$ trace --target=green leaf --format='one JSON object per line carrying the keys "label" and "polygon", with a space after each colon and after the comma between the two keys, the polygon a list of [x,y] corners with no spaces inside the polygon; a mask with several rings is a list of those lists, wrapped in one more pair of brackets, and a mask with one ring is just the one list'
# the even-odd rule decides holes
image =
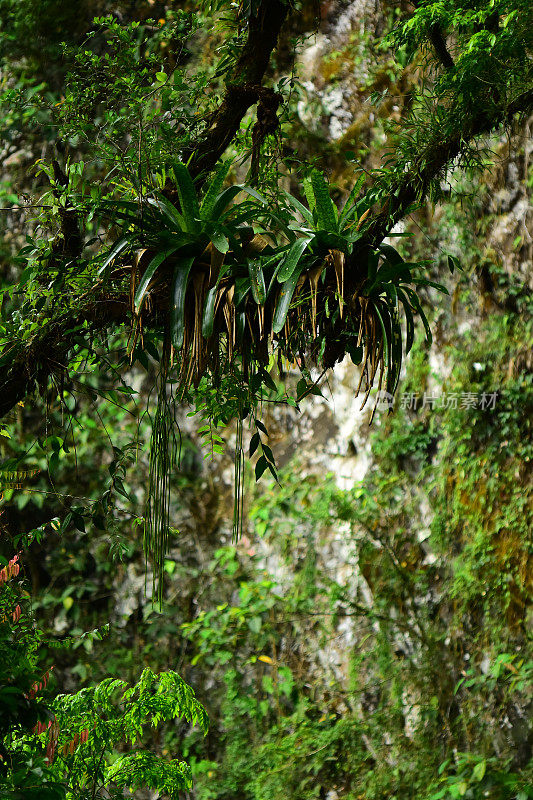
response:
{"label": "green leaf", "polygon": [[263,205],[268,206],[268,200],[261,194],[251,187],[246,185],[242,185],[241,190],[260,202]]}
{"label": "green leaf", "polygon": [[219,231],[213,228],[210,233],[210,237],[213,244],[218,251],[223,254],[227,253],[229,249],[229,241],[227,237]]}
{"label": "green leaf", "polygon": [[387,311],[386,307],[382,308],[381,313],[377,306],[373,306],[379,321],[382,332],[382,336],[384,352],[383,358],[387,369],[387,391],[390,391],[390,382],[392,381],[391,368],[391,350],[389,338],[389,333],[386,327],[383,316]]}
{"label": "green leaf", "polygon": [[154,206],[171,222],[173,227],[179,231],[185,231],[187,226],[184,217],[179,212],[176,207],[164,197],[160,195],[156,198],[148,198],[147,201],[150,205]]}
{"label": "green leaf", "polygon": [[386,244],[382,244],[379,249],[382,254],[391,265],[403,264],[403,259],[397,251],[396,249],[391,246]]}
{"label": "green leaf", "polygon": [[356,199],[361,189],[365,179],[365,175],[363,173],[358,179],[353,187],[341,213],[339,219],[339,230],[342,230],[346,222],[353,217],[358,208],[359,204]]}
{"label": "green leaf", "polygon": [[256,432],[252,437],[250,443],[249,451],[249,455],[250,459],[253,456],[257,449],[261,441],[260,436],[258,432]]}
{"label": "green leaf", "polygon": [[407,355],[410,351],[414,341],[414,332],[415,328],[414,323],[414,319],[409,299],[401,287],[397,287],[398,296],[402,304],[406,321],[406,336],[405,351]]}
{"label": "green leaf", "polygon": [[485,774],[486,770],[486,760],[482,760],[475,765],[473,771],[473,775],[474,779],[478,782],[482,780]]}
{"label": "green leaf", "polygon": [[272,451],[270,447],[264,444],[262,446],[263,454],[269,463],[273,466],[275,466],[275,462],[274,457]]}
{"label": "green leaf", "polygon": [[316,205],[316,210],[319,227],[323,230],[331,232],[338,232],[338,226],[337,211],[330,197],[329,188],[322,174],[314,169],[311,175],[311,183]]}
{"label": "green leaf", "polygon": [[185,300],[189,274],[195,258],[193,256],[178,263],[175,268],[171,292],[170,323],[170,331],[171,341],[174,347],[178,350],[183,346],[185,318]]}
{"label": "green leaf", "polygon": [[219,196],[221,191],[230,166],[230,162],[229,160],[220,164],[213,179],[210,184],[204,197],[200,207],[200,214],[202,219],[207,220],[211,218],[216,201]]}
{"label": "green leaf", "polygon": [[309,206],[310,211],[312,215],[312,219],[311,223],[314,227],[315,222],[315,218],[313,213],[316,207],[316,201],[312,185],[310,178],[305,178],[303,181],[303,188],[306,199]]}
{"label": "green leaf", "polygon": [[131,245],[131,237],[127,236],[120,239],[115,242],[112,247],[103,263],[98,270],[97,275],[99,276],[103,274],[114,259],[118,255],[130,245]]}
{"label": "green leaf", "polygon": [[307,208],[299,201],[292,195],[285,191],[283,193],[292,207],[300,213],[305,221],[312,227],[314,226],[314,222],[312,214],[308,208]]}
{"label": "green leaf", "polygon": [[269,466],[267,459],[262,455],[258,460],[255,466],[255,476],[257,482],[261,478],[265,471]]}
{"label": "green leaf", "polygon": [[173,167],[173,171],[176,179],[176,187],[180,201],[182,213],[186,223],[188,232],[196,232],[198,228],[198,221],[200,213],[196,191],[192,179],[188,170],[181,162],[177,162]]}
{"label": "green leaf", "polygon": [[215,202],[211,214],[211,219],[215,221],[220,219],[230,203],[242,190],[242,186],[238,185],[232,185],[220,193]]}
{"label": "green leaf", "polygon": [[283,329],[295,288],[301,273],[301,269],[296,268],[288,280],[282,286],[274,314],[273,321],[273,332],[278,333]]}
{"label": "green leaf", "polygon": [[260,260],[257,258],[248,260],[248,268],[251,282],[252,292],[255,302],[259,305],[264,304],[266,297],[266,291],[265,282]]}
{"label": "green leaf", "polygon": [[140,312],[147,289],[155,273],[159,267],[177,248],[172,248],[169,250],[165,250],[155,255],[152,259],[143,275],[134,297],[134,307],[137,314]]}
{"label": "green leaf", "polygon": [[283,284],[292,274],[296,268],[300,259],[308,245],[311,239],[301,238],[295,241],[291,246],[283,261],[278,273],[278,281]]}
{"label": "green leaf", "polygon": [[419,299],[415,291],[409,287],[405,287],[412,305],[415,309],[419,315],[423,323],[425,329],[426,335],[426,339],[427,343],[431,345],[432,341],[432,336],[431,329],[425,314],[423,310]]}
{"label": "green leaf", "polygon": [[208,291],[205,303],[202,324],[202,336],[205,338],[209,338],[213,332],[216,300],[218,285],[215,285]]}

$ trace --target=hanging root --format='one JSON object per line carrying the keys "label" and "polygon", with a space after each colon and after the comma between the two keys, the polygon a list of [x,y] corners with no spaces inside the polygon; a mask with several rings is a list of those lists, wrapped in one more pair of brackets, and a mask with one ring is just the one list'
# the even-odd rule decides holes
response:
{"label": "hanging root", "polygon": [[[158,400],[151,433],[148,495],[143,544],[146,559],[150,558],[153,565],[153,594],[161,608],[163,597],[163,580],[165,556],[167,551],[170,526],[170,485],[172,473],[179,459],[179,451],[173,403],[167,395],[167,367],[162,366],[159,381]],[[164,358],[161,364],[165,364]]]}

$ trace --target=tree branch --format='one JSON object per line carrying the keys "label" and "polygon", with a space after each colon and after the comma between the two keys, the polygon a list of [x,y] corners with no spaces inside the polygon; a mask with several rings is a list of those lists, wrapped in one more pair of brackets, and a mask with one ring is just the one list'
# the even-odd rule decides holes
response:
{"label": "tree branch", "polygon": [[255,15],[250,18],[248,26],[248,37],[230,78],[226,83],[226,91],[220,106],[211,116],[207,130],[193,148],[192,158],[189,168],[192,175],[197,176],[213,169],[238,131],[242,120],[248,109],[259,100],[262,81],[269,64],[272,51],[275,49],[280,31],[289,11],[289,3],[282,0],[262,0]]}
{"label": "tree branch", "polygon": [[57,320],[51,320],[43,325],[31,340],[4,353],[0,358],[0,418],[4,416],[19,402],[34,392],[35,388],[46,387],[49,377],[64,370],[67,363],[69,353],[75,345],[74,338],[78,332],[82,334],[87,332],[87,323],[92,331],[103,331],[111,326],[116,327],[128,321],[130,304],[128,297],[117,295],[110,296],[109,291],[96,292],[86,304],[77,305],[66,312]]}
{"label": "tree branch", "polygon": [[429,30],[429,37],[437,56],[444,67],[448,70],[454,68],[454,62],[447,48],[446,41],[443,35],[440,27],[438,23],[434,23]]}
{"label": "tree branch", "polygon": [[406,214],[413,205],[422,201],[427,194],[431,184],[460,153],[465,144],[479,136],[488,134],[500,125],[509,123],[516,113],[531,113],[533,109],[533,88],[520,95],[501,111],[497,118],[487,116],[485,111],[479,111],[470,121],[469,125],[460,127],[444,139],[438,139],[430,144],[419,156],[404,176],[391,185],[386,199],[381,209],[366,228],[364,237],[361,241],[361,247],[378,246],[392,229]]}

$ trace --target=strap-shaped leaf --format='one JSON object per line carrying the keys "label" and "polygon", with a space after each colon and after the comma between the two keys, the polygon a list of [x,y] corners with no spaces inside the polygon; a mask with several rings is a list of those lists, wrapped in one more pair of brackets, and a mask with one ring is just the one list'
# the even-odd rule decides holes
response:
{"label": "strap-shaped leaf", "polygon": [[399,300],[397,288],[391,283],[386,286],[387,293],[391,300],[389,311],[391,334],[391,364],[390,368],[391,374],[391,394],[395,392],[399,381],[403,355],[402,346],[402,334],[399,313]]}
{"label": "strap-shaped leaf", "polygon": [[391,359],[390,336],[384,321],[384,315],[387,316],[387,310],[386,306],[382,308],[381,313],[376,303],[374,306],[374,311],[379,321],[382,332],[383,352],[383,358],[387,373],[387,390],[392,394],[390,391],[391,379]]}
{"label": "strap-shaped leaf", "polygon": [[341,231],[346,222],[354,216],[357,210],[359,203],[356,199],[361,189],[365,179],[365,175],[363,173],[358,179],[353,187],[341,213],[339,217],[339,228]]}
{"label": "strap-shaped leaf", "polygon": [[313,218],[311,211],[302,204],[299,200],[289,193],[283,190],[283,193],[292,207],[300,213],[305,221],[312,227],[314,223]]}
{"label": "strap-shaped leaf", "polygon": [[203,315],[202,324],[202,336],[207,339],[212,335],[213,331],[216,306],[216,301],[218,289],[218,284],[210,289],[207,294]]}
{"label": "strap-shaped leaf", "polygon": [[404,262],[404,260],[395,248],[390,245],[386,244],[382,244],[379,248],[380,252],[386,259],[389,263],[393,265],[400,264]]}
{"label": "strap-shaped leaf", "polygon": [[278,272],[278,281],[283,284],[292,274],[296,268],[302,256],[310,241],[310,239],[304,238],[299,238],[291,246]]}
{"label": "strap-shaped leaf", "polygon": [[224,212],[229,213],[230,209],[226,212],[227,207],[232,201],[242,190],[242,186],[235,184],[223,190],[217,198],[214,204],[211,215],[211,220],[219,220]]}
{"label": "strap-shaped leaf", "polygon": [[186,230],[186,222],[184,216],[178,212],[174,205],[161,195],[156,198],[148,198],[148,203],[156,206],[166,219],[170,222],[172,227],[179,231],[183,231]]}
{"label": "strap-shaped leaf", "polygon": [[274,314],[272,328],[274,333],[279,333],[282,329],[285,323],[292,298],[299,278],[302,270],[302,267],[297,267],[287,281],[282,286]]}
{"label": "strap-shaped leaf", "polygon": [[414,341],[414,330],[415,332],[414,319],[412,309],[409,299],[402,287],[397,287],[398,296],[402,304],[406,321],[406,335],[405,348],[406,356],[410,351]]}
{"label": "strap-shaped leaf", "polygon": [[178,350],[183,346],[185,323],[185,301],[189,275],[192,266],[194,262],[194,257],[181,260],[177,263],[174,272],[171,291],[170,324],[170,331],[171,341],[174,347]]}
{"label": "strap-shaped leaf", "polygon": [[213,244],[218,251],[223,254],[227,253],[229,249],[229,241],[227,237],[218,227],[214,226],[209,226],[209,235]]}
{"label": "strap-shaped leaf", "polygon": [[268,200],[256,190],[251,187],[246,185],[242,185],[241,190],[260,202],[262,204],[266,206],[268,205]]}
{"label": "strap-shaped leaf", "polygon": [[423,323],[426,334],[426,340],[428,344],[432,345],[432,335],[430,326],[423,310],[419,299],[416,293],[412,288],[405,286],[404,288],[408,295],[411,302],[411,304],[419,315]]}
{"label": "strap-shaped leaf", "polygon": [[230,166],[230,162],[229,160],[220,164],[213,179],[210,184],[201,204],[200,209],[200,215],[203,220],[208,220],[212,217],[212,213],[217,199],[221,191]]}
{"label": "strap-shaped leaf", "polygon": [[197,220],[199,219],[200,213],[196,190],[188,170],[181,162],[177,162],[173,167],[176,183],[176,187],[181,205],[182,212],[188,231],[195,231],[198,226]]}
{"label": "strap-shaped leaf", "polygon": [[441,284],[425,278],[420,278],[416,277],[411,279],[411,283],[422,286],[429,286],[434,288],[443,293],[448,295],[449,293],[447,288]]}
{"label": "strap-shaped leaf", "polygon": [[314,215],[316,204],[315,196],[310,178],[305,178],[303,181],[303,188],[304,192],[312,217],[312,224],[314,225],[316,220]]}
{"label": "strap-shaped leaf", "polygon": [[135,312],[139,314],[148,287],[155,273],[159,267],[177,248],[175,247],[157,253],[152,259],[143,275],[140,283],[135,294],[134,301]]}
{"label": "strap-shaped leaf", "polygon": [[338,228],[338,220],[336,207],[332,201],[329,192],[329,188],[322,174],[315,170],[311,173],[311,182],[316,204],[316,210],[319,227],[323,230],[337,232]]}
{"label": "strap-shaped leaf", "polygon": [[245,328],[246,324],[246,313],[243,311],[235,313],[235,338],[236,342],[242,342],[244,335]]}
{"label": "strap-shaped leaf", "polygon": [[215,285],[209,289],[206,298],[202,322],[202,334],[204,338],[208,338],[212,335],[217,302],[217,295],[220,282],[226,274],[228,270],[227,265],[223,265],[220,270]]}
{"label": "strap-shaped leaf", "polygon": [[266,290],[264,276],[260,260],[258,257],[253,259],[248,259],[248,268],[251,282],[252,294],[255,301],[258,305],[263,305],[266,298]]}
{"label": "strap-shaped leaf", "polygon": [[98,270],[98,276],[102,275],[106,270],[107,268],[116,257],[131,244],[131,237],[126,236],[116,241],[109,252],[103,263]]}

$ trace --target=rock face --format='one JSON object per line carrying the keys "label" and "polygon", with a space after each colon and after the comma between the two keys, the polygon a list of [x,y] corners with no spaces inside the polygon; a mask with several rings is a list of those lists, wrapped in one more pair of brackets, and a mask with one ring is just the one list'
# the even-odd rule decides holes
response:
{"label": "rock face", "polygon": [[[304,742],[305,728],[314,712],[335,738],[336,720],[350,720],[358,731],[352,751],[362,748],[358,762],[328,775],[309,744],[307,758],[314,763],[322,797],[367,797],[368,783],[376,780],[378,796],[423,796],[446,783],[452,796],[495,785],[504,773],[518,786],[531,753],[532,731],[525,722],[530,706],[524,682],[529,680],[526,639],[531,583],[525,573],[531,562],[527,542],[532,521],[522,499],[531,494],[531,476],[518,465],[522,457],[532,458],[522,409],[531,409],[531,330],[527,288],[531,288],[530,122],[509,142],[496,142],[497,164],[471,185],[475,201],[465,210],[458,202],[420,213],[407,227],[414,235],[413,254],[436,258],[435,277],[448,285],[450,298],[426,295],[437,336],[429,353],[420,338],[404,369],[392,416],[380,411],[369,429],[371,401],[363,411],[354,395],[359,373],[347,358],[322,383],[324,398],[307,398],[300,414],[288,407],[266,408],[264,419],[282,476],[280,489],[260,483],[252,489],[246,535],[235,547],[240,591],[225,570],[220,571],[216,597],[243,611],[242,587],[251,576],[268,580],[272,607],[260,617],[268,639],[252,632],[233,653],[231,691],[261,698],[261,691],[250,689],[262,679],[253,665],[260,648],[276,666],[278,687],[282,668],[289,668],[294,683],[275,734],[278,747],[286,746],[294,730]],[[297,106],[302,125],[339,153],[357,143],[369,165],[376,165],[385,136],[380,122],[366,109],[364,99],[384,84],[367,39],[384,24],[373,3],[329,4],[326,19],[299,54],[300,75],[308,97]],[[263,763],[259,775],[241,774],[229,760],[239,736],[226,716],[217,729],[226,744],[217,755],[219,780],[236,780],[246,797],[306,797],[304,771],[295,763],[293,769],[303,783],[280,790]],[[457,256],[466,274],[448,275],[442,252]],[[249,758],[257,765],[272,739],[262,733]],[[350,164],[343,173],[333,157],[332,174],[341,186],[350,186]],[[301,718],[292,717],[290,700],[307,708]],[[205,594],[196,601],[200,615],[211,607]],[[387,76],[385,86],[405,84],[405,76]],[[209,797],[208,782],[199,781],[198,797]],[[251,737],[261,723],[259,712],[248,725]],[[503,692],[504,716],[495,703],[494,692]],[[521,675],[512,689],[504,673]],[[473,726],[465,739],[458,725]],[[488,408],[487,398],[495,393],[497,405]],[[404,765],[407,752],[417,775]],[[401,114],[402,97],[390,109]],[[464,759],[456,754],[468,749],[472,755]],[[262,703],[273,698],[266,687]],[[312,113],[318,100],[322,114]],[[197,670],[190,677],[198,685]]]}

